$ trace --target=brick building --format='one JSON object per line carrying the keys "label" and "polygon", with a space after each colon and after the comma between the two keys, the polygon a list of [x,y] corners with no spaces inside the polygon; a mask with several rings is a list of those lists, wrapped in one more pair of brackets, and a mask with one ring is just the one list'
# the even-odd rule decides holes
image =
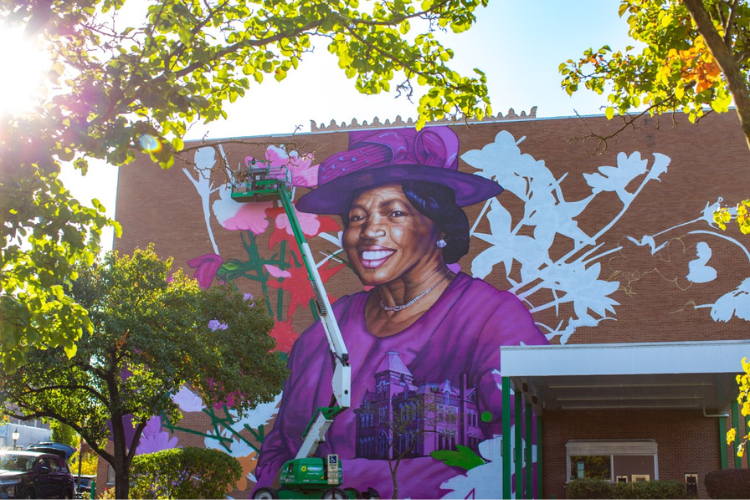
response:
{"label": "brick building", "polygon": [[[748,197],[750,157],[735,114],[710,114],[693,126],[681,115],[642,119],[638,126],[602,143],[620,124],[601,117],[540,119],[531,114],[499,116],[467,124],[446,124],[458,140],[458,171],[496,181],[506,189],[501,195],[463,208],[471,226],[469,252],[450,268],[518,296],[549,345],[502,345],[495,380],[498,391],[488,394],[476,377],[442,377],[421,374],[397,347],[386,377],[404,388],[389,395],[388,413],[406,397],[436,386],[465,401],[460,430],[444,433],[443,449],[452,450],[462,443],[485,463],[465,468],[453,465],[433,491],[449,498],[496,498],[502,495],[564,497],[569,478],[599,475],[614,481],[656,479],[683,481],[696,474],[699,496],[705,497],[704,474],[724,467],[746,467],[725,444],[723,433],[742,418],[731,405],[737,393],[734,377],[750,347],[750,243],[733,227],[724,232],[713,225],[711,213],[718,204],[731,205]],[[279,208],[236,204],[228,197],[228,172],[252,157],[288,165],[295,177],[295,199],[325,182],[320,168],[344,164],[324,161],[345,153],[354,155],[352,133],[409,129],[410,123],[370,123],[312,128],[312,133],[227,140],[188,150],[166,173],[145,158],[120,169],[116,214],[124,230],[114,249],[126,253],[153,242],[158,253],[201,280],[228,280],[264,301],[278,324],[273,334],[282,352],[289,352],[299,335],[313,323],[308,284],[293,260],[288,224]],[[185,417],[180,423],[154,422],[145,437],[174,446],[196,445],[220,448],[238,458],[246,474],[232,496],[246,498],[251,494],[263,441],[274,431],[280,398],[244,418],[197,400],[187,389],[179,401]],[[340,218],[332,215],[301,215],[329,295],[337,299],[363,290],[363,284],[343,261]],[[376,426],[366,427],[368,412],[379,404],[375,373],[366,376],[371,392],[351,404],[352,457],[378,467]],[[442,444],[437,441],[414,456],[423,461]],[[421,480],[417,474],[403,477],[404,487]],[[512,462],[532,464],[515,475]],[[370,347],[348,345],[353,356]],[[503,421],[503,433],[487,430]],[[392,485],[375,485],[385,496]],[[447,126],[437,123],[425,128],[436,131]]]}

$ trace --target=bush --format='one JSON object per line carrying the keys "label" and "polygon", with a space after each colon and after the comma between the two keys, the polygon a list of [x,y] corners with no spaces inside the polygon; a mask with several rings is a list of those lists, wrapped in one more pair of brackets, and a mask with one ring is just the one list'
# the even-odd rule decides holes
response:
{"label": "bush", "polygon": [[606,480],[585,478],[572,480],[567,487],[567,498],[572,499],[603,499],[612,498],[612,487],[610,482]]}
{"label": "bush", "polygon": [[130,498],[169,499],[199,499],[224,498],[235,486],[242,474],[241,466],[238,460],[220,451],[194,447],[187,447],[164,450],[151,454],[137,455],[132,462]]}
{"label": "bush", "polygon": [[567,488],[567,498],[573,499],[679,499],[687,497],[686,485],[677,481],[654,481],[630,483],[619,483],[612,485],[609,481],[598,479],[577,479],[570,482]]}
{"label": "bush", "polygon": [[116,500],[117,498],[115,494],[115,488],[113,487],[111,488],[106,488],[98,494],[97,498],[100,500]]}
{"label": "bush", "polygon": [[687,490],[685,484],[677,481],[660,481],[653,481],[629,483],[619,483],[614,486],[612,498],[619,499],[680,499],[687,498]]}
{"label": "bush", "polygon": [[705,485],[710,498],[717,499],[750,498],[750,469],[727,469],[709,472],[705,478]]}

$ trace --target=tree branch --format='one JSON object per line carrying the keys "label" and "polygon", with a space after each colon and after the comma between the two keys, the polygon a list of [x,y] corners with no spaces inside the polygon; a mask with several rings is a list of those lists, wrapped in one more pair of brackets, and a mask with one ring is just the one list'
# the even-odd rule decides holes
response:
{"label": "tree branch", "polygon": [[606,135],[599,134],[593,131],[588,125],[583,117],[575,110],[576,115],[584,124],[589,131],[589,135],[580,137],[575,137],[569,140],[569,142],[578,141],[582,141],[588,139],[598,139],[598,143],[592,154],[596,153],[601,154],[607,150],[609,140],[616,138],[621,133],[629,127],[632,127],[635,131],[635,122],[651,111],[663,107],[667,107],[668,103],[675,101],[676,97],[673,92],[669,97],[650,106],[641,112],[635,115],[619,115],[622,120],[622,125],[615,131]]}
{"label": "tree branch", "polygon": [[91,394],[92,396],[106,404],[108,403],[108,400],[100,393],[91,387],[83,385],[68,385],[63,384],[59,385],[51,385],[40,388],[33,388],[27,384],[26,389],[27,393],[35,394],[39,394],[55,390],[82,390]]}
{"label": "tree branch", "polygon": [[741,70],[728,46],[716,30],[702,0],[684,0],[684,4],[688,10],[699,32],[705,40],[709,50],[719,66],[725,78],[727,86],[735,101],[736,109],[746,141],[748,148],[750,148],[750,92],[747,81],[743,76]]}

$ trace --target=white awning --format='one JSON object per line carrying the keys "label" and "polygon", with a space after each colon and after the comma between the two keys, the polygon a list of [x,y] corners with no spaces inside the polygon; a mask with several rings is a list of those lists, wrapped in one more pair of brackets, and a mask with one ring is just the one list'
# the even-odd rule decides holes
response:
{"label": "white awning", "polygon": [[502,376],[511,378],[514,388],[523,391],[526,399],[534,404],[536,411],[642,408],[702,409],[708,413],[722,412],[737,395],[736,375],[741,371],[741,358],[750,356],[750,340],[718,341],[661,343],[592,344],[537,346],[510,346],[501,348]]}

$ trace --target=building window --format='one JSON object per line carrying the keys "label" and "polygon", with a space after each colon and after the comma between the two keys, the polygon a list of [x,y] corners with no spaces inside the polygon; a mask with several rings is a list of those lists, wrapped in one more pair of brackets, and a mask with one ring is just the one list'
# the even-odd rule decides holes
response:
{"label": "building window", "polygon": [[592,455],[590,456],[570,456],[571,475],[570,479],[596,479],[611,480],[612,475],[611,468],[611,455]]}
{"label": "building window", "polygon": [[644,477],[658,479],[658,444],[653,440],[645,440],[571,440],[566,444],[567,466],[567,481],[582,478],[595,478],[607,480],[612,482],[619,481],[625,476],[631,479]]}

